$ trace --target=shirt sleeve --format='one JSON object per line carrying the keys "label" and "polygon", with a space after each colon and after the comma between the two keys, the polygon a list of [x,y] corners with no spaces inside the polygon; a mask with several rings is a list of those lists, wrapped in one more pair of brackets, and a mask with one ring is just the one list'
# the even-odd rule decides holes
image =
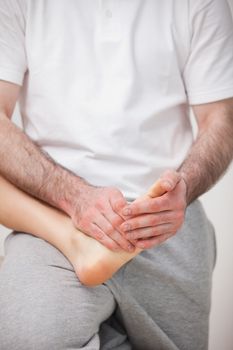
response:
{"label": "shirt sleeve", "polygon": [[191,105],[207,103],[233,97],[233,23],[230,8],[226,0],[190,0],[190,52],[185,66],[183,78],[189,102]]}
{"label": "shirt sleeve", "polygon": [[25,50],[25,12],[24,1],[10,0],[0,0],[0,80],[8,81],[19,85],[23,84],[24,75],[27,69],[27,66]]}

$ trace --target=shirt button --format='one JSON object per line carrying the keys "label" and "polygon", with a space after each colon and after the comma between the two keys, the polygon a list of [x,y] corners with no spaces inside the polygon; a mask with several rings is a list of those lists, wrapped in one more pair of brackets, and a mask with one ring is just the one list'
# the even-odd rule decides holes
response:
{"label": "shirt button", "polygon": [[111,18],[112,16],[112,12],[110,10],[106,10],[105,15],[107,16],[105,17]]}

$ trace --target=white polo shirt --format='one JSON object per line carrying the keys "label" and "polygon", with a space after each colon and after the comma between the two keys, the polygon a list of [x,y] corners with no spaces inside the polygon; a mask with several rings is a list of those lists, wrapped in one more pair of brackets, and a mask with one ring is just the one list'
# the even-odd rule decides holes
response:
{"label": "white polo shirt", "polygon": [[22,85],[20,105],[25,132],[57,161],[95,185],[106,186],[117,186],[129,201],[144,193],[166,168],[177,168],[183,161],[193,141],[188,109],[188,104],[200,104],[233,97],[233,27],[229,8],[225,0],[60,0],[0,0],[0,79]]}

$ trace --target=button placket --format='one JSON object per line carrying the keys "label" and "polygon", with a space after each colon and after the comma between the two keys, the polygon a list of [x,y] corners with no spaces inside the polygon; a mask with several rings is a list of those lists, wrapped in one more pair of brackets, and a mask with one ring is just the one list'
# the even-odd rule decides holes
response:
{"label": "button placket", "polygon": [[103,40],[112,40],[114,41],[119,39],[120,33],[120,27],[118,17],[119,19],[119,17],[117,13],[116,14],[117,4],[113,2],[119,0],[100,0],[100,35]]}
{"label": "button placket", "polygon": [[112,11],[110,9],[106,9],[105,14],[107,18],[112,18]]}

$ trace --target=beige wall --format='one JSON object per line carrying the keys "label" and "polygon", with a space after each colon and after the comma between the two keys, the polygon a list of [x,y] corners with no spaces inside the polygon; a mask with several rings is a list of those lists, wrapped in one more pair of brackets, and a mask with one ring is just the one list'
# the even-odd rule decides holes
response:
{"label": "beige wall", "polygon": [[[212,306],[210,325],[210,350],[233,350],[233,255],[232,250],[233,252],[233,165],[224,178],[208,193],[204,195],[202,199],[208,215],[216,229],[218,248],[218,258],[213,281]],[[0,226],[0,255],[3,255],[3,242],[8,232],[6,229]],[[230,3],[233,10],[233,0],[229,0]]]}

